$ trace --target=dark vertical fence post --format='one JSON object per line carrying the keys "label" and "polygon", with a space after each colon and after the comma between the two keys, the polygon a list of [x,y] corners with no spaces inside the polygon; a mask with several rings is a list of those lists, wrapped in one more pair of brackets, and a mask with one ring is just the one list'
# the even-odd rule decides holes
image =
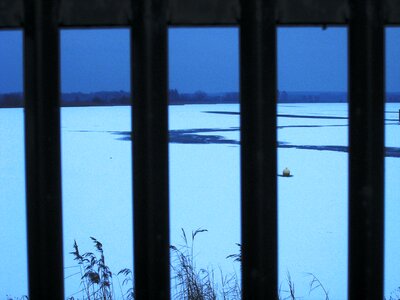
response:
{"label": "dark vertical fence post", "polygon": [[132,53],[133,128],[134,202],[134,253],[135,285],[137,299],[170,299],[169,254],[169,204],[168,163],[168,142],[167,45],[166,0],[133,0],[134,18],[131,31]]}
{"label": "dark vertical fence post", "polygon": [[349,212],[349,299],[383,299],[384,228],[384,44],[383,5],[381,0],[350,0],[351,14],[349,33],[349,45],[350,79],[349,83],[350,101],[350,163]]}
{"label": "dark vertical fence post", "polygon": [[241,67],[241,164],[242,204],[242,265],[243,299],[277,299],[277,186],[276,113],[277,70],[275,10],[275,0],[242,0],[242,15],[240,33]]}
{"label": "dark vertical fence post", "polygon": [[25,5],[24,55],[25,119],[25,141],[26,175],[28,251],[29,289],[30,299],[64,299],[63,287],[62,236],[61,171],[59,92],[60,88],[59,75],[59,31],[57,26],[58,6],[58,1],[32,0],[26,0]]}

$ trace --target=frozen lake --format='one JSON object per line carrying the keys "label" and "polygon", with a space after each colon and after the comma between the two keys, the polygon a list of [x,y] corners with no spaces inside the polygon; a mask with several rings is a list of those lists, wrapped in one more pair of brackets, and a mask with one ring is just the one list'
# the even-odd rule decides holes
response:
{"label": "frozen lake", "polygon": [[[286,278],[288,272],[295,285],[296,295],[305,299],[324,299],[320,289],[309,294],[310,273],[315,274],[329,292],[330,300],[347,298],[347,224],[348,155],[346,151],[348,136],[347,104],[290,104],[278,106],[278,169],[280,173],[287,166],[294,176],[289,178],[278,177],[279,259],[279,279],[283,297],[287,289]],[[103,243],[107,263],[115,273],[126,267],[132,268],[132,196],[131,143],[128,138],[130,127],[130,107],[62,108],[62,155],[65,281],[67,296],[80,291],[78,269],[70,253],[75,239],[83,252],[94,250],[89,236],[94,236]],[[225,273],[240,272],[240,265],[225,257],[239,251],[235,243],[240,243],[240,218],[239,105],[218,105],[170,106],[170,177],[171,245],[182,245],[181,227],[188,233],[199,228],[208,229],[195,238],[196,267],[214,269],[219,281],[219,267]],[[23,139],[23,109],[0,109],[0,246],[0,265],[0,300],[7,295],[19,296],[27,293],[24,166]],[[400,284],[400,232],[400,201],[399,179],[400,161],[398,149],[386,161],[386,183],[385,296],[389,296]],[[400,148],[400,128],[398,117],[399,104],[388,104],[386,108],[386,147]]]}

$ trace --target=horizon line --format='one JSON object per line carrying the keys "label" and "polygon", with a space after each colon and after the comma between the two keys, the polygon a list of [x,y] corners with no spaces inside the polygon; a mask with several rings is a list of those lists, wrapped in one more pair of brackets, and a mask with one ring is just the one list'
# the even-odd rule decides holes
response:
{"label": "horizon line", "polygon": [[[125,90],[119,90],[115,89],[117,90],[109,90],[87,91],[69,91],[59,93],[61,94],[67,94],[80,93],[84,94],[101,93],[105,93],[120,92],[129,94],[132,92]],[[327,90],[323,91],[319,90],[278,90],[279,92],[294,93],[348,93],[348,91],[337,91]],[[239,91],[228,91],[212,92],[208,92],[203,90],[189,91],[191,92],[183,91],[185,92],[179,91],[180,90],[174,88],[170,88],[169,91],[172,90],[176,90],[181,94],[193,94],[197,92],[203,92],[207,94],[212,94],[235,93],[239,93]],[[0,94],[23,94],[23,91],[3,91],[5,92],[0,92]],[[399,91],[386,91],[386,93],[400,93],[400,89]]]}

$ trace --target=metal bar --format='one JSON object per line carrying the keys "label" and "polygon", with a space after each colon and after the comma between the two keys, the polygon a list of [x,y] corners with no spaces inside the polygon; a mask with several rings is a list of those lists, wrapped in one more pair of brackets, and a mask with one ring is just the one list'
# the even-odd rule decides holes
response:
{"label": "metal bar", "polygon": [[385,0],[384,2],[383,0],[385,7],[385,20],[384,20],[386,25],[399,25],[400,23],[400,1],[398,0]]}
{"label": "metal bar", "polygon": [[[131,0],[88,0],[84,1],[78,0],[61,0],[59,26],[68,27],[129,26],[132,18]],[[281,25],[347,25],[349,16],[349,0],[277,0],[277,7],[276,22]],[[168,21],[170,25],[238,25],[241,11],[239,0],[170,0],[168,9],[169,13]],[[0,28],[21,27],[23,23],[23,0],[0,0]],[[385,25],[400,25],[400,0],[384,0],[385,6]]]}
{"label": "metal bar", "polygon": [[26,169],[27,222],[28,242],[29,298],[33,300],[40,299],[64,299],[64,293],[62,231],[61,169],[60,138],[60,122],[59,99],[60,90],[59,69],[59,32],[57,24],[58,1],[34,0],[25,0],[25,6],[26,24],[24,34],[24,70],[25,106],[25,147]]}
{"label": "metal bar", "polygon": [[200,1],[174,0],[169,0],[169,24],[174,25],[238,25],[238,20],[240,17],[240,9],[239,0],[204,0]]}
{"label": "metal bar", "polygon": [[383,6],[380,0],[351,0],[351,15],[349,31],[349,59],[350,124],[349,195],[349,299],[383,299],[384,228],[384,39]]}
{"label": "metal bar", "polygon": [[23,22],[23,0],[0,0],[0,28],[12,28],[21,27]]}
{"label": "metal bar", "polygon": [[[239,0],[170,0],[168,6],[168,21],[170,25],[238,25],[240,17],[241,9]],[[277,3],[277,13],[275,17],[278,23],[284,25],[295,25],[318,24],[322,25],[331,24],[346,24],[348,17],[348,0],[279,0]],[[110,0],[101,0],[99,5],[95,0],[86,1],[74,0],[64,0],[61,15],[61,22],[62,26],[103,26],[107,25],[114,26],[122,26],[127,25],[131,17],[128,13],[129,0],[112,1]]]}
{"label": "metal bar", "polygon": [[277,20],[279,24],[286,25],[324,25],[329,24],[342,25],[347,23],[349,10],[348,7],[348,0],[304,0],[300,1],[286,0],[277,0],[278,9]]}
{"label": "metal bar", "polygon": [[242,234],[242,281],[243,299],[277,299],[277,182],[276,101],[277,79],[276,28],[274,17],[277,2],[273,0],[242,0],[242,19],[240,31],[241,85],[241,140]]}
{"label": "metal bar", "polygon": [[68,0],[60,0],[60,25],[68,27],[80,27],[84,26],[88,27],[97,26],[129,26],[132,16],[131,0],[87,0],[83,1],[79,0],[74,1]]}
{"label": "metal bar", "polygon": [[166,0],[135,0],[131,3],[136,14],[131,29],[133,109],[132,113],[134,184],[134,252],[135,286],[137,299],[169,299],[170,295],[169,220],[168,141],[168,122],[167,39]]}

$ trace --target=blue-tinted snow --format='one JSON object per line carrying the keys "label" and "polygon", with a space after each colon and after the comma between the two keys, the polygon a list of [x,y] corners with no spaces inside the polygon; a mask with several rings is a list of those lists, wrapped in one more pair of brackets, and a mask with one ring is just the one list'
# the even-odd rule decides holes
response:
{"label": "blue-tinted snow", "polygon": [[25,210],[25,189],[24,158],[23,109],[0,109],[0,246],[0,299],[4,299],[6,295],[15,296],[19,296],[26,295],[28,290],[27,281],[26,215]]}
{"label": "blue-tinted snow", "polygon": [[[307,299],[321,299],[321,293],[308,294],[309,272],[315,274],[329,291],[331,299],[345,299],[347,291],[347,151],[336,151],[347,147],[347,104],[297,104],[278,106],[278,136],[280,147],[278,151],[278,172],[288,167],[294,176],[289,178],[278,177],[279,219],[279,281],[285,291],[285,274],[289,271],[296,286],[296,294]],[[197,236],[195,251],[198,267],[221,267],[224,272],[240,272],[240,266],[225,257],[238,251],[236,243],[240,242],[240,222],[239,105],[187,105],[170,107],[169,127],[172,132],[170,147],[171,244],[182,244],[181,227],[189,232],[201,227],[209,230]],[[62,108],[62,158],[63,170],[64,256],[66,268],[76,265],[69,253],[75,238],[83,251],[93,250],[89,237],[94,236],[103,242],[107,262],[113,271],[132,266],[132,191],[130,125],[130,108],[125,107]],[[27,294],[26,278],[25,205],[23,150],[23,111],[19,109],[0,109],[0,135],[1,145],[0,175],[0,241],[1,247],[0,297],[10,294],[16,296]],[[399,157],[386,157],[386,238],[385,293],[386,297],[399,286],[400,248],[400,217],[399,175],[400,161]],[[386,147],[399,148],[400,125],[397,120],[399,104],[389,104],[386,108]],[[78,275],[66,279],[66,296],[79,290]],[[74,274],[74,268],[65,269],[65,276]],[[206,142],[187,143],[183,138]],[[334,148],[315,151],[327,146]],[[221,139],[234,142],[220,143]]]}

